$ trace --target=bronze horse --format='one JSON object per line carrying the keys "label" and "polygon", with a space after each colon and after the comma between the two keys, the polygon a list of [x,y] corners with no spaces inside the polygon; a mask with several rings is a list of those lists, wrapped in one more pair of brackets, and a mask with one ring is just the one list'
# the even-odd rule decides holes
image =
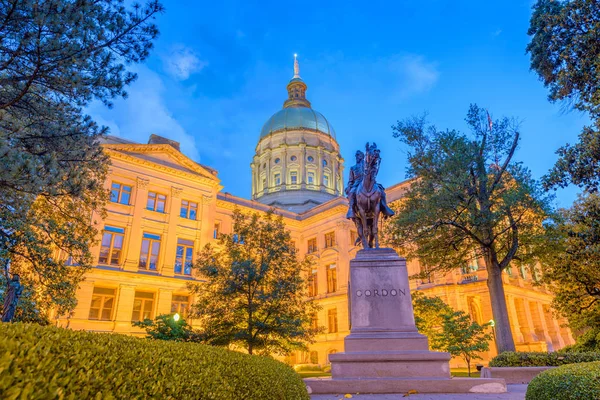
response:
{"label": "bronze horse", "polygon": [[356,190],[356,207],[358,217],[354,221],[357,227],[359,238],[361,239],[364,249],[371,248],[379,248],[378,225],[381,209],[382,189],[376,182],[376,177],[381,159],[380,155],[375,143],[371,146],[367,142],[364,163],[364,175]]}

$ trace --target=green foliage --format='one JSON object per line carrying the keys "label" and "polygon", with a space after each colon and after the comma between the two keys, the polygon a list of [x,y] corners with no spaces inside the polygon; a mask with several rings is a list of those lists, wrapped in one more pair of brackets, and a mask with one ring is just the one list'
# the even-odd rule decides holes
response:
{"label": "green foliage", "polygon": [[528,33],[532,38],[526,49],[531,57],[531,67],[550,90],[549,98],[551,101],[566,100],[577,109],[589,112],[594,124],[585,127],[579,137],[579,142],[574,145],[566,145],[558,150],[559,159],[544,181],[546,187],[565,187],[572,183],[593,192],[600,188],[600,48],[597,41],[600,33],[600,17],[597,0],[577,0],[571,1],[559,0],[538,0],[534,6]]}
{"label": "green foliage", "polygon": [[544,233],[542,223],[550,208],[550,199],[546,196],[525,167],[513,160],[520,136],[515,125],[509,118],[495,119],[491,125],[486,111],[472,104],[465,119],[471,130],[470,135],[453,130],[440,131],[435,126],[428,126],[425,117],[414,118],[399,122],[393,128],[393,134],[409,147],[409,177],[414,179],[402,200],[396,205],[397,213],[385,226],[386,239],[410,258],[417,258],[425,267],[423,272],[429,274],[437,270],[448,271],[481,259],[485,262],[496,329],[497,344],[502,351],[514,349],[500,272],[516,259],[533,266]]}
{"label": "green foliage", "polygon": [[549,98],[553,101],[566,99],[572,101],[577,109],[589,111],[597,115],[600,111],[600,70],[597,63],[600,58],[600,46],[598,46],[598,38],[600,34],[600,17],[597,0],[538,0],[534,5],[528,33],[532,38],[526,49],[531,56],[531,67],[550,90]]}
{"label": "green foliage", "polygon": [[173,314],[161,314],[153,320],[148,319],[132,322],[132,325],[145,329],[149,338],[157,340],[162,340],[184,342],[197,342],[201,341],[200,334],[196,331],[182,318],[177,321],[175,321]]}
{"label": "green foliage", "polygon": [[579,197],[570,209],[562,210],[555,218],[553,223],[547,225],[548,239],[548,245],[552,247],[552,251],[548,252],[542,264],[543,272],[543,281],[547,283],[555,296],[552,303],[553,308],[569,320],[569,325],[575,330],[584,330],[590,328],[600,329],[600,290],[598,286],[600,279],[600,194],[590,194]]}
{"label": "green foliage", "polygon": [[[75,289],[92,262],[89,248],[98,233],[90,222],[102,216],[107,194],[104,187],[108,159],[101,151],[99,140],[106,129],[100,129],[81,109],[95,99],[110,105],[113,98],[125,95],[124,87],[136,78],[125,66],[145,59],[158,32],[151,20],[163,7],[153,0],[144,7],[136,6],[129,10],[119,0],[81,1],[63,0],[57,1],[7,0],[0,7],[0,143],[0,268],[11,262],[11,272],[19,274],[23,284],[34,292],[40,313],[54,306],[60,314],[68,314],[75,306]],[[77,267],[64,265],[69,256]]]}
{"label": "green foliage", "polygon": [[494,357],[489,363],[489,367],[530,367],[553,366],[558,366],[567,364],[582,363],[586,363],[594,361],[600,361],[600,352],[584,352],[574,353],[562,352],[504,352]]}
{"label": "green foliage", "polygon": [[600,327],[596,327],[585,330],[585,332],[577,336],[575,344],[566,347],[560,350],[563,352],[600,352]]}
{"label": "green foliage", "polygon": [[561,366],[555,369],[548,370],[541,373],[532,379],[528,386],[526,394],[526,400],[588,400],[600,398],[600,362],[585,363],[568,365]]}
{"label": "green foliage", "polygon": [[442,328],[443,323],[443,319],[442,315],[451,313],[455,311],[440,298],[436,296],[426,296],[421,292],[417,291],[412,294],[413,309],[416,327],[420,333],[430,338],[439,333]]}
{"label": "green foliage", "polygon": [[471,372],[471,361],[474,359],[481,359],[478,353],[489,350],[489,341],[492,340],[492,336],[488,331],[488,324],[481,325],[476,322],[471,320],[470,316],[462,311],[454,311],[456,312],[442,314],[442,331],[431,338],[431,349],[445,351],[454,356],[463,358],[467,364],[469,377]]}
{"label": "green foliage", "polygon": [[322,371],[322,369],[320,365],[316,364],[301,364],[294,367],[294,368],[297,372],[310,371]]}
{"label": "green foliage", "polygon": [[291,367],[267,357],[253,356],[200,344],[146,340],[117,334],[100,334],[17,323],[0,325],[0,346],[3,350],[3,356],[0,362],[0,397],[4,399],[30,398],[35,399],[63,398],[82,399],[140,399],[145,398],[221,400],[254,399],[276,400],[287,399],[309,399],[304,383]]}
{"label": "green foliage", "polygon": [[455,311],[440,298],[436,296],[427,296],[420,292],[415,292],[412,296],[415,323],[419,332],[428,337],[430,349],[448,352],[453,356],[463,358],[467,364],[469,377],[470,375],[470,367],[472,359],[481,359],[477,352],[489,350],[489,341],[493,339],[491,334],[487,332],[488,324],[481,325],[471,320],[470,316],[461,311]]}
{"label": "green foliage", "polygon": [[[19,322],[36,323],[42,325],[49,325],[50,322],[46,314],[43,313],[37,303],[35,294],[31,290],[30,288],[25,287],[23,292],[19,299],[13,322]],[[0,274],[0,306],[4,303],[4,299],[6,284],[6,277]]]}
{"label": "green foliage", "polygon": [[206,282],[189,286],[196,295],[196,303],[194,307],[194,317],[199,319],[205,343],[217,345],[235,345],[245,348],[250,354],[254,352],[286,354],[295,349],[306,349],[306,344],[312,342],[316,331],[310,327],[311,317],[318,308],[316,304],[305,299],[306,283],[303,277],[309,265],[308,260],[300,261],[281,217],[276,217],[272,212],[262,216],[256,213],[247,216],[235,209],[233,216],[233,233],[221,235],[217,246],[208,245],[200,252],[195,266],[204,277]]}

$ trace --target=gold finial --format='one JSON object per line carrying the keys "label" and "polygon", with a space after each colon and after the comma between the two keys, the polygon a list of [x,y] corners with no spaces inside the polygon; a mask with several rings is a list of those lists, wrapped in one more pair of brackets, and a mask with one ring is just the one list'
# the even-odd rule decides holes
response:
{"label": "gold finial", "polygon": [[300,78],[299,71],[299,64],[297,58],[297,54],[294,54],[294,74],[293,78]]}

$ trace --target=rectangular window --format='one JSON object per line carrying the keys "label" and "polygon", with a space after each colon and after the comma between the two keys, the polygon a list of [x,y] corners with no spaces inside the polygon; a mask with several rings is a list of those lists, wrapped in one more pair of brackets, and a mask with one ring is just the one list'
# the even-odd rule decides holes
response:
{"label": "rectangular window", "polygon": [[181,204],[180,213],[180,217],[193,220],[196,220],[198,204],[196,202],[192,202],[187,200],[182,200]]}
{"label": "rectangular window", "polygon": [[291,173],[290,171],[290,183],[294,185],[298,183],[297,182],[298,175],[296,171],[292,171]]}
{"label": "rectangular window", "polygon": [[110,201],[113,202],[122,204],[129,205],[131,196],[132,188],[131,186],[120,184],[121,183],[112,182],[111,187]]}
{"label": "rectangular window", "polygon": [[313,238],[308,240],[308,251],[309,255],[311,253],[317,252],[317,242],[316,238]]}
{"label": "rectangular window", "polygon": [[330,232],[325,234],[325,248],[328,248],[333,247],[336,245],[335,240],[335,232]]}
{"label": "rectangular window", "polygon": [[94,287],[93,291],[92,300],[89,313],[89,320],[99,320],[110,321],[112,317],[112,311],[114,307],[115,299],[115,289],[103,288],[98,287]]}
{"label": "rectangular window", "polygon": [[358,235],[357,231],[351,230],[350,233],[350,245],[352,246],[356,246],[357,244],[358,239]]}
{"label": "rectangular window", "polygon": [[267,183],[266,178],[262,178],[262,190],[266,190],[267,188]]}
{"label": "rectangular window", "polygon": [[190,302],[189,300],[189,296],[181,295],[172,295],[171,313],[173,314],[177,313],[184,318],[187,318],[189,311],[189,306]]}
{"label": "rectangular window", "polygon": [[161,194],[153,192],[148,192],[147,209],[149,210],[164,213],[166,204],[166,195]]}
{"label": "rectangular window", "polygon": [[221,232],[220,231],[220,223],[216,223],[214,224],[213,233],[213,237],[214,239],[218,239]]}
{"label": "rectangular window", "polygon": [[313,172],[308,172],[307,175],[307,182],[309,185],[313,185],[315,180],[315,173]]}
{"label": "rectangular window", "polygon": [[277,172],[274,176],[274,179],[275,185],[280,185],[281,183],[281,175],[278,173]]}
{"label": "rectangular window", "polygon": [[316,330],[314,331],[318,330],[318,316],[315,312],[311,317],[311,329]]}
{"label": "rectangular window", "polygon": [[105,226],[102,238],[99,259],[99,263],[101,264],[120,265],[120,261],[122,252],[124,236],[124,229],[110,226]]}
{"label": "rectangular window", "polygon": [[327,266],[327,291],[328,293],[332,293],[337,291],[337,271],[336,264],[331,264]]}
{"label": "rectangular window", "polygon": [[327,187],[329,186],[329,177],[328,175],[324,175],[323,178],[323,185]]}
{"label": "rectangular window", "polygon": [[195,244],[190,240],[178,239],[178,243],[176,253],[176,257],[174,270],[175,274],[182,275],[186,275],[190,276],[192,271],[193,244]]}
{"label": "rectangular window", "polygon": [[308,278],[308,295],[309,297],[313,297],[318,295],[318,288],[317,273],[317,269],[312,269],[312,270]]}
{"label": "rectangular window", "polygon": [[330,333],[334,333],[338,332],[337,310],[336,308],[335,308],[328,310],[328,332]]}
{"label": "rectangular window", "polygon": [[143,237],[139,263],[139,268],[147,270],[156,271],[157,267],[158,258],[160,250],[161,237],[162,236],[148,233],[144,233]]}
{"label": "rectangular window", "polygon": [[142,321],[146,319],[154,319],[154,293],[148,292],[142,292],[136,291],[135,293],[133,309],[132,316],[132,321]]}

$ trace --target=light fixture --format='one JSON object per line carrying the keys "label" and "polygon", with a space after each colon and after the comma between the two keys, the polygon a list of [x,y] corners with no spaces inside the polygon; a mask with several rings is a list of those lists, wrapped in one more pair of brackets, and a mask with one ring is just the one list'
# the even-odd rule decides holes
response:
{"label": "light fixture", "polygon": [[180,315],[177,313],[175,313],[173,317],[173,319],[176,323],[177,322],[180,320]]}

